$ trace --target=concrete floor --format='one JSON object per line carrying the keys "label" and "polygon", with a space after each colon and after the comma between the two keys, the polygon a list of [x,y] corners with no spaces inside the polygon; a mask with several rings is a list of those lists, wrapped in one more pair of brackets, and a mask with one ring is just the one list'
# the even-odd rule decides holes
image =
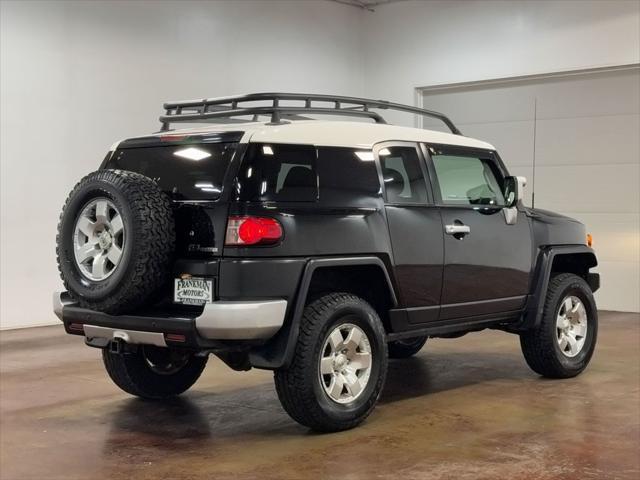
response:
{"label": "concrete floor", "polygon": [[233,372],[212,358],[204,374],[192,390],[179,399],[165,403],[145,402],[128,396],[116,388],[105,375],[98,351],[84,346],[81,339],[64,335],[60,326],[2,332],[0,343],[1,402],[0,479],[76,479],[99,478],[229,479],[234,478],[277,479],[323,478],[358,479],[494,479],[498,478],[541,479],[640,478],[640,315],[602,312],[599,345],[594,360],[585,373],[574,379],[559,381],[543,380],[528,369],[521,355],[517,337],[499,332],[487,331],[452,340],[432,339],[416,358],[392,362],[381,402],[370,418],[358,429],[337,434],[317,435],[291,421],[279,405],[269,371]]}

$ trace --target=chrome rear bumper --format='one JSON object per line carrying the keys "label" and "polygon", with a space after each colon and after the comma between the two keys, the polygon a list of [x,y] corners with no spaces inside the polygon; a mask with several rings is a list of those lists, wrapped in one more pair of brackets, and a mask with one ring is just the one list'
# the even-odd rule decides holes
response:
{"label": "chrome rear bumper", "polygon": [[220,301],[206,304],[201,314],[192,318],[174,318],[133,315],[110,315],[78,307],[67,292],[56,292],[53,296],[53,311],[64,324],[69,333],[83,333],[88,338],[99,338],[111,340],[119,339],[127,343],[166,346],[165,334],[184,334],[188,337],[200,337],[207,340],[267,340],[277,333],[284,323],[287,301],[282,299],[236,302]]}
{"label": "chrome rear bumper", "polygon": [[233,340],[246,339],[267,339],[273,336],[281,328],[284,321],[287,304],[287,300],[267,300],[263,301],[230,302],[226,301],[213,302],[205,305],[203,313],[195,319],[196,328],[203,337],[213,339]]}

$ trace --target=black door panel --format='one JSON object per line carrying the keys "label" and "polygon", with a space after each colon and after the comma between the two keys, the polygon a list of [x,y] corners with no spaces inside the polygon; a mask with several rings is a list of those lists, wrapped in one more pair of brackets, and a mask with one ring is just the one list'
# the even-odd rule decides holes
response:
{"label": "black door panel", "polygon": [[391,142],[377,146],[375,150],[380,166],[384,188],[385,207],[394,259],[394,273],[399,292],[401,310],[396,311],[392,316],[398,324],[406,325],[430,322],[438,319],[442,285],[443,263],[444,258],[442,224],[440,210],[434,205],[423,157],[417,145],[406,142]]}
{"label": "black door panel", "polygon": [[501,210],[494,210],[490,215],[473,209],[452,207],[441,207],[442,219],[445,226],[453,224],[457,221],[469,227],[470,232],[459,240],[453,235],[445,235],[444,245],[445,253],[445,262],[442,301],[443,305],[527,295],[531,265],[531,239],[528,218],[521,213],[516,224],[508,225]]}
{"label": "black door panel", "polygon": [[[400,292],[401,303],[405,307],[419,307],[436,306],[440,304],[443,267],[443,250],[442,223],[439,210],[435,207],[423,206],[391,206],[387,205],[386,209],[395,263],[395,276]],[[418,315],[409,320],[413,323],[424,317]]]}
{"label": "black door panel", "polygon": [[513,311],[522,308],[529,288],[533,255],[529,218],[520,211],[515,222],[508,225],[504,211],[505,200],[503,194],[505,170],[496,152],[438,145],[424,149],[436,203],[441,211],[444,233],[444,263],[440,320]]}

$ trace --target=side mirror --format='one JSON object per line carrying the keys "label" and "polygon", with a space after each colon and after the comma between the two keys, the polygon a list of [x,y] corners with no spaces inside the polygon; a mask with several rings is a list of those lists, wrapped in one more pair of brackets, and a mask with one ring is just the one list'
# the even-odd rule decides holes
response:
{"label": "side mirror", "polygon": [[523,199],[524,193],[524,188],[527,182],[526,178],[522,176],[509,176],[505,178],[504,186],[505,184],[504,195],[507,209],[515,206]]}

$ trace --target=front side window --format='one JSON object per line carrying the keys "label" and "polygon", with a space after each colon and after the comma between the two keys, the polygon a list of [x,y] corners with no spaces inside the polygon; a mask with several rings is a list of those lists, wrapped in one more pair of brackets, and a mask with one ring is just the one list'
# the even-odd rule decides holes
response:
{"label": "front side window", "polygon": [[406,146],[392,146],[380,149],[378,153],[382,170],[383,179],[385,187],[386,199],[388,203],[402,203],[406,204],[427,203],[427,193],[425,179],[420,164],[420,160],[415,148]]}
{"label": "front side window", "polygon": [[280,201],[295,202],[316,201],[318,197],[318,183],[316,167],[316,149],[309,145],[268,144],[250,144],[238,176],[237,189],[239,201]]}
{"label": "front side window", "polygon": [[490,205],[501,206],[506,204],[499,181],[502,177],[492,161],[474,156],[461,156],[432,153],[432,156],[442,203],[448,205]]}

